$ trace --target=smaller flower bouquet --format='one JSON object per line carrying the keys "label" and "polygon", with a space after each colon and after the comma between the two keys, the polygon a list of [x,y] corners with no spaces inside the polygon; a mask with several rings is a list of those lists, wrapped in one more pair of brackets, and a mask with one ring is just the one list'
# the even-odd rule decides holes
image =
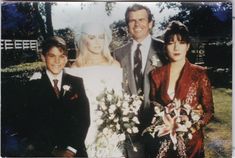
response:
{"label": "smaller flower bouquet", "polygon": [[150,126],[145,129],[142,134],[142,135],[147,132],[149,132],[155,139],[155,136],[163,138],[165,135],[165,138],[169,138],[167,142],[167,139],[162,139],[164,140],[161,145],[159,153],[160,153],[160,157],[164,156],[164,151],[165,153],[169,149],[171,144],[173,143],[173,148],[175,151],[178,147],[179,154],[183,157],[186,157],[185,150],[185,142],[190,139],[192,139],[192,134],[196,131],[200,129],[200,126],[199,121],[203,113],[202,106],[200,105],[196,106],[198,107],[193,108],[189,104],[181,102],[180,100],[175,99],[174,101],[166,106],[162,106],[162,105],[156,102],[153,102],[155,114],[154,115]]}
{"label": "smaller flower bouquet", "polygon": [[[99,125],[98,129],[100,133],[98,134],[109,137],[108,136],[112,134],[110,133],[115,133],[118,137],[119,140],[114,140],[115,143],[115,141],[124,142],[127,136],[130,138],[129,134],[137,133],[139,132],[137,127],[135,126],[140,123],[139,122],[138,117],[138,111],[142,103],[143,98],[142,96],[132,95],[131,96],[127,94],[119,95],[113,90],[109,90],[105,89],[103,93],[97,97],[98,104],[97,113],[99,117],[100,118],[96,120],[98,125]],[[133,146],[134,150],[136,150],[137,149]]]}

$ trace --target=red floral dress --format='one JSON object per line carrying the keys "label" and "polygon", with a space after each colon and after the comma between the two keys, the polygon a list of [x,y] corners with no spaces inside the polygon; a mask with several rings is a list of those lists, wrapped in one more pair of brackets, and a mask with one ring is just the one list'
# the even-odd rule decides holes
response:
{"label": "red floral dress", "polygon": [[[200,120],[200,126],[202,127],[206,125],[211,119],[213,115],[214,111],[213,101],[212,94],[211,85],[206,72],[205,68],[192,64],[187,60],[180,75],[180,77],[176,84],[175,93],[174,98],[182,101],[188,104],[194,108],[200,104],[203,110],[203,114]],[[156,101],[162,105],[165,106],[172,102],[167,92],[169,83],[170,73],[170,64],[157,68],[151,72],[151,86],[150,97],[151,101]],[[185,143],[186,148],[185,151],[188,158],[198,158],[204,157],[203,138],[203,129],[201,128],[195,132],[190,140]],[[163,157],[176,157],[175,152],[170,151]]]}

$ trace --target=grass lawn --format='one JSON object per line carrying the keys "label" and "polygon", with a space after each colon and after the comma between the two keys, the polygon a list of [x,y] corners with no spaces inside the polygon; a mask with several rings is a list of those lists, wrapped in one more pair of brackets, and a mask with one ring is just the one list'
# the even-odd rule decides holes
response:
{"label": "grass lawn", "polygon": [[221,88],[215,88],[217,89],[213,89],[213,95],[215,111],[215,118],[209,123],[205,129],[205,146],[206,158],[231,158],[232,156],[232,91],[231,89]]}

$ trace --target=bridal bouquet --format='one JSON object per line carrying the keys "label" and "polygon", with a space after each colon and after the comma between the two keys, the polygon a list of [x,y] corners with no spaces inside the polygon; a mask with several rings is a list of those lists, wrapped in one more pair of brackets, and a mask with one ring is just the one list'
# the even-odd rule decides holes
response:
{"label": "bridal bouquet", "polygon": [[153,102],[154,106],[154,109],[155,113],[150,126],[145,129],[142,134],[149,132],[153,137],[157,136],[158,137],[168,136],[170,137],[170,141],[164,141],[161,146],[160,149],[160,153],[162,152],[166,152],[169,148],[171,143],[173,143],[173,147],[175,151],[178,147],[179,155],[180,153],[181,157],[185,157],[185,145],[184,141],[187,140],[192,139],[192,134],[197,130],[200,128],[199,121],[202,115],[202,107],[203,106],[199,105],[195,108],[192,108],[189,104],[181,102],[180,100],[175,99],[174,101],[166,106],[162,106],[162,105],[156,102]]}
{"label": "bridal bouquet", "polygon": [[[119,141],[124,141],[129,134],[137,133],[139,132],[137,127],[135,126],[140,123],[139,122],[138,117],[138,111],[142,103],[143,98],[142,96],[134,95],[122,94],[124,95],[119,95],[113,90],[111,90],[105,89],[103,93],[97,97],[98,104],[97,113],[98,117],[99,115],[99,119],[96,120],[98,125],[98,129],[100,133],[100,135],[107,135],[105,136],[112,135],[112,133],[115,133],[118,137]],[[134,150],[136,150],[134,146]]]}

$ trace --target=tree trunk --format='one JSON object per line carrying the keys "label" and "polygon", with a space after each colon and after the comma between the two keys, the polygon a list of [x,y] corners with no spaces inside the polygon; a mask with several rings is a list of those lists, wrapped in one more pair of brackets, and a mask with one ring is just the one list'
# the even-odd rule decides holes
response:
{"label": "tree trunk", "polygon": [[52,3],[45,3],[45,9],[46,15],[46,19],[47,33],[48,36],[53,36],[54,35],[53,30],[52,22],[51,11],[51,7]]}
{"label": "tree trunk", "polygon": [[47,38],[46,32],[46,30],[45,26],[44,21],[41,14],[40,13],[38,4],[40,4],[38,2],[34,2],[33,5],[33,6],[35,10],[36,18],[39,24],[40,29],[41,33],[45,40],[46,36]]}

